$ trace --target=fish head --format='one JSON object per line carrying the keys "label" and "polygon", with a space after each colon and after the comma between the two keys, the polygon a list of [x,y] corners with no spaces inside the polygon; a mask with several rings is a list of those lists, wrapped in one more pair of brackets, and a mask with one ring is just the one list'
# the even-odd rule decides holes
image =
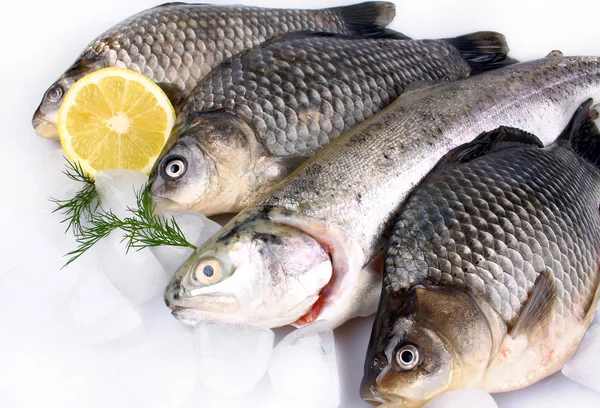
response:
{"label": "fish head", "polygon": [[32,124],[37,135],[43,138],[50,139],[59,139],[57,124],[58,118],[58,113],[65,96],[74,83],[87,74],[104,67],[98,63],[83,59],[79,59],[54,83],[48,88],[32,118]]}
{"label": "fish head", "polygon": [[262,222],[251,218],[248,222],[225,227],[221,232],[193,254],[176,272],[165,292],[165,302],[173,311],[174,316],[185,323],[193,325],[201,321],[212,321],[250,324],[268,327],[276,327],[292,323],[307,313],[318,299],[320,292],[332,277],[332,266],[330,257],[316,240],[310,236],[290,226]]}
{"label": "fish head", "polygon": [[364,367],[364,374],[361,386],[361,398],[375,405],[410,407],[421,407],[434,398],[448,391],[476,386],[484,374],[493,352],[492,333],[486,316],[472,297],[460,289],[440,287],[427,287],[418,285],[409,289],[391,293],[384,291],[371,336]]}
{"label": "fish head", "polygon": [[173,209],[192,209],[208,216],[216,214],[239,211],[235,206],[237,199],[235,192],[240,190],[235,187],[244,180],[244,173],[251,164],[250,140],[254,140],[254,134],[248,125],[235,115],[223,111],[198,113],[191,115],[181,115],[170,137],[170,141],[157,161],[150,175],[150,189],[155,200],[161,207]]}

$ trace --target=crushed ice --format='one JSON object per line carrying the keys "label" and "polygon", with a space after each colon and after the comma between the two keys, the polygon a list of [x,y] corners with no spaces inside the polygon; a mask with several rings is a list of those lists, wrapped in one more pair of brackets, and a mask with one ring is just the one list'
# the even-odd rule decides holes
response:
{"label": "crushed ice", "polygon": [[[74,241],[59,222],[60,216],[50,212],[55,208],[44,199],[49,197],[68,198],[81,186],[55,175],[65,167],[62,155],[59,150],[47,157],[50,176],[39,175],[37,196],[40,205],[31,215],[38,228],[31,233],[46,235],[48,242],[25,267],[6,266],[0,270],[0,321],[14,329],[0,335],[0,407],[36,406],[41,394],[48,406],[125,407],[129,406],[188,408],[204,406],[268,408],[288,407],[293,408],[368,407],[357,398],[360,370],[373,319],[362,319],[345,326],[336,346],[333,332],[319,322],[291,332],[279,342],[273,340],[290,329],[269,330],[245,326],[204,323],[192,330],[176,321],[162,302],[162,294],[166,283],[177,267],[191,252],[188,248],[159,247],[126,253],[120,232],[114,233],[66,269],[60,269],[65,260],[61,255],[73,249]],[[487,407],[562,407],[567,404],[580,407],[600,407],[600,386],[596,373],[600,368],[600,326],[596,320],[575,356],[560,373],[520,391],[494,395],[493,399],[486,393],[476,390],[461,390],[440,397],[430,403],[430,407],[478,406]],[[148,180],[144,174],[127,171],[100,172],[96,179],[103,208],[123,217],[128,215],[127,208],[136,206],[135,193]],[[202,215],[191,212],[166,211],[161,214],[176,219],[188,241],[198,246],[211,237],[220,226]],[[352,367],[351,373],[338,372],[338,362],[341,368]],[[344,347],[350,343],[362,344],[357,355],[355,347]]]}

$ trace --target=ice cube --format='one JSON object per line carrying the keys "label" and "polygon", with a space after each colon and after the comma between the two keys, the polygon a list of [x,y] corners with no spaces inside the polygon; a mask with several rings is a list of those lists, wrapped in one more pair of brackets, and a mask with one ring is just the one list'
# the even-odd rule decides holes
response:
{"label": "ice cube", "polygon": [[85,184],[71,179],[62,172],[69,170],[69,163],[62,148],[57,148],[48,153],[41,154],[40,160],[39,164],[35,167],[35,174],[34,181],[38,188],[34,193],[38,193],[40,200],[35,200],[46,209],[54,210],[57,206],[47,199],[53,198],[61,200],[72,198]]}
{"label": "ice cube", "polygon": [[276,346],[271,359],[268,372],[270,380],[276,392],[283,398],[293,399],[322,408],[337,407],[340,403],[338,373],[333,332],[326,321],[318,321],[294,331],[287,336]]}
{"label": "ice cube", "polygon": [[129,403],[124,406],[151,408],[177,408],[187,399],[194,389],[195,379],[195,366],[193,356],[194,350],[192,337],[190,333],[178,333],[169,337],[144,343],[121,353],[118,359],[117,375],[119,384],[125,398]]}
{"label": "ice cube", "polygon": [[115,230],[91,249],[97,253],[102,268],[113,284],[129,301],[136,305],[147,301],[162,294],[168,282],[168,278],[161,264],[149,248],[145,248],[140,250],[130,249],[127,253],[126,244],[123,240],[123,231]]}
{"label": "ice cube", "polygon": [[299,401],[294,398],[285,398],[278,396],[268,401],[260,406],[260,408],[279,408],[283,407],[290,408],[316,408],[316,406],[305,402]]}
{"label": "ice cube", "polygon": [[68,306],[75,332],[88,344],[93,344],[107,342],[122,336],[140,327],[142,322],[138,313],[132,308],[121,294],[111,283],[104,274],[93,270],[86,270],[73,290],[72,297]]}
{"label": "ice cube", "polygon": [[237,324],[209,323],[201,323],[194,327],[195,351],[200,381],[214,392],[226,395],[236,395],[250,390],[260,381],[266,371],[273,347],[274,335],[272,330],[256,327]]}
{"label": "ice cube", "polygon": [[[186,240],[197,247],[201,246],[205,242],[221,228],[220,225],[199,213],[191,211],[174,211],[166,210],[159,213],[164,217],[169,220],[173,217],[185,236]],[[193,249],[184,247],[168,246],[164,246],[152,247],[152,251],[162,264],[170,277],[175,271],[192,253]]]}
{"label": "ice cube", "polygon": [[113,212],[116,216],[122,219],[132,215],[126,208],[137,208],[137,204],[136,195],[142,188],[148,180],[148,176],[141,172],[135,170],[121,169],[111,169],[107,170],[98,171],[95,176],[95,185],[99,196],[102,209]]}
{"label": "ice cube", "polygon": [[426,408],[462,408],[466,407],[489,408],[496,408],[498,407],[492,396],[488,393],[479,389],[472,388],[468,389],[462,389],[449,392],[441,395],[426,405]]}
{"label": "ice cube", "polygon": [[596,324],[589,328],[575,355],[562,369],[562,373],[569,378],[597,392],[600,392],[600,360],[600,325]]}

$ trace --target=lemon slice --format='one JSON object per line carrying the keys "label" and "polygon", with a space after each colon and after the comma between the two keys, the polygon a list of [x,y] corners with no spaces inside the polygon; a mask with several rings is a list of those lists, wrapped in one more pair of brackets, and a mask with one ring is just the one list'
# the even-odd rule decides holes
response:
{"label": "lemon slice", "polygon": [[168,98],[158,86],[145,76],[124,68],[105,68],[85,76],[76,82],[67,93],[59,111],[57,124],[61,144],[67,156],[74,162],[79,162],[83,170],[93,177],[97,170],[122,168],[139,170],[148,174],[167,140],[175,120],[175,112]]}

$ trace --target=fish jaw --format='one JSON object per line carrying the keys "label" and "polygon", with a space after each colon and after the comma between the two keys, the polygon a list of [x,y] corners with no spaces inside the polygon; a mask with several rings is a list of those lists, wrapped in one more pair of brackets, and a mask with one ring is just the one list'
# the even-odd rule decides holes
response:
{"label": "fish jaw", "polygon": [[[457,288],[416,285],[410,288],[394,291],[388,286],[383,292],[379,309],[373,328],[365,360],[363,379],[361,385],[361,396],[370,403],[382,403],[387,406],[420,407],[440,395],[452,390],[479,386],[500,341],[498,336],[504,333],[501,319],[495,317],[484,302]],[[411,355],[416,355],[413,365],[405,367],[399,364],[407,347],[412,348]]]}
{"label": "fish jaw", "polygon": [[[318,299],[321,291],[331,278],[332,270],[330,257],[316,241],[302,232],[287,226],[273,225],[251,220],[247,223],[237,224],[233,221],[208,243],[191,256],[178,270],[165,292],[165,302],[172,310],[175,317],[188,324],[195,324],[201,321],[212,321],[258,325],[266,327],[277,327],[292,323],[308,312]],[[212,282],[198,282],[203,279],[202,272],[209,264],[214,266],[220,276]],[[211,279],[218,275],[211,273]]]}
{"label": "fish jaw", "polygon": [[[42,102],[35,112],[31,121],[33,128],[38,136],[45,139],[58,140],[58,127],[56,123],[58,120],[58,106],[54,110],[51,106],[50,111],[45,105],[50,104],[43,101]],[[44,97],[45,100],[48,97]]]}
{"label": "fish jaw", "polygon": [[44,119],[39,118],[38,116],[34,116],[32,123],[35,132],[39,137],[51,140],[58,140],[59,138],[58,130],[56,122],[52,122]]}

